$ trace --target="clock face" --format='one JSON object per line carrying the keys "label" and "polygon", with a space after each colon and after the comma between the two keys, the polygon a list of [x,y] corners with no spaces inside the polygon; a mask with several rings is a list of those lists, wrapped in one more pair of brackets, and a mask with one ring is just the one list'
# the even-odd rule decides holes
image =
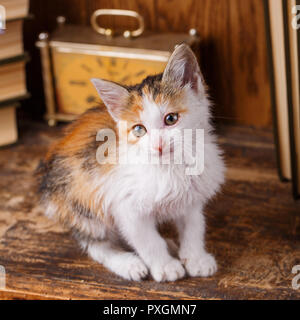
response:
{"label": "clock face", "polygon": [[55,79],[55,86],[59,112],[71,114],[79,114],[96,105],[101,101],[89,79],[93,78],[101,78],[123,84],[130,85],[138,83],[148,75],[152,75],[157,74],[163,71],[166,65],[166,61],[157,61],[128,58],[112,57],[79,53],[61,52],[55,50],[53,52],[53,63]]}

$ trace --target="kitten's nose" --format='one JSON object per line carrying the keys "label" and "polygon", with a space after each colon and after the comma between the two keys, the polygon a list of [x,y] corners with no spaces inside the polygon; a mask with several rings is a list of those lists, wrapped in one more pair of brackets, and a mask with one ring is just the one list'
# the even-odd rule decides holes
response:
{"label": "kitten's nose", "polygon": [[162,150],[163,150],[162,146],[158,146],[153,149],[157,150],[159,153],[159,155],[162,155]]}
{"label": "kitten's nose", "polygon": [[159,155],[162,155],[163,147],[163,142],[161,137],[159,137],[159,141],[158,145],[157,145],[153,148],[159,152]]}

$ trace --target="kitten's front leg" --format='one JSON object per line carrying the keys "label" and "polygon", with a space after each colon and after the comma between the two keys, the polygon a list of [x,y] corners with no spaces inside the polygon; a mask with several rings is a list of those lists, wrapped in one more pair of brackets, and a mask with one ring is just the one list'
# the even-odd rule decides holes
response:
{"label": "kitten's front leg", "polygon": [[121,216],[119,226],[122,233],[129,243],[135,250],[142,259],[149,269],[152,276],[157,282],[166,281],[174,281],[185,276],[185,270],[179,260],[174,258],[169,254],[166,242],[160,235],[157,230],[154,217],[150,216],[142,216],[138,214],[132,214],[126,215],[124,212],[129,212],[125,210]]}
{"label": "kitten's front leg", "polygon": [[180,244],[179,256],[185,267],[189,275],[193,277],[202,276],[200,277],[205,277],[213,275],[217,270],[217,266],[214,256],[206,252],[205,247],[205,220],[202,211],[202,207],[191,207],[185,214],[185,215],[179,218],[176,223],[178,228]]}

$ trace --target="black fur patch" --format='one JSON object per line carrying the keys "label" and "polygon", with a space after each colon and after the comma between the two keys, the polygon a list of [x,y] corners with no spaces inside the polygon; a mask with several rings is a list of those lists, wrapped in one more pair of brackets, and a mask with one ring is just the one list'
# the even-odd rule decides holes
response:
{"label": "black fur patch", "polygon": [[157,95],[161,93],[162,91],[161,81],[162,79],[163,74],[161,72],[160,74],[149,76],[144,79],[141,83],[131,86],[126,87],[129,92],[136,91],[141,97],[142,95],[142,91],[145,86],[147,86],[151,92],[154,98],[155,99]]}
{"label": "black fur patch", "polygon": [[88,219],[92,219],[96,217],[95,216],[89,209],[85,207],[80,203],[76,200],[73,200],[71,203],[71,209],[73,213],[84,217]]}
{"label": "black fur patch", "polygon": [[38,193],[41,194],[42,198],[47,198],[51,194],[57,192],[61,193],[65,193],[68,185],[71,181],[71,173],[69,169],[66,164],[66,158],[57,155],[53,155],[49,161],[41,161],[36,171],[39,176],[38,181],[39,185],[38,186]]}
{"label": "black fur patch", "polygon": [[76,157],[81,160],[81,168],[85,170],[90,171],[96,168],[98,164],[97,163],[96,155],[97,149],[101,142],[96,141],[96,137],[97,133],[94,133],[96,134],[91,135],[89,143],[86,144],[85,148],[79,151],[75,154]]}
{"label": "black fur patch", "polygon": [[100,237],[98,238],[96,238],[91,235],[84,232],[83,232],[76,227],[74,226],[70,227],[70,228],[72,235],[75,239],[77,241],[78,241],[82,246],[83,242],[87,245],[85,247],[81,247],[84,249],[82,250],[86,250],[89,243],[91,243],[96,241],[100,241],[104,240]]}

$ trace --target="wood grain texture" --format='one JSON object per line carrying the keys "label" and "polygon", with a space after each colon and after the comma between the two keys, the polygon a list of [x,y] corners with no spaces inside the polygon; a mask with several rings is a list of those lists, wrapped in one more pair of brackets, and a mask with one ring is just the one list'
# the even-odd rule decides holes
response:
{"label": "wood grain texture", "polygon": [[[215,115],[222,122],[226,121],[241,124],[254,125],[260,127],[271,127],[271,111],[270,86],[267,69],[267,56],[263,9],[263,2],[259,0],[163,0],[57,0],[47,1],[31,0],[31,11],[35,16],[34,20],[25,22],[25,47],[34,56],[28,67],[28,86],[33,95],[33,99],[29,103],[29,107],[34,106],[34,112],[39,113],[42,98],[41,73],[38,53],[34,46],[34,42],[41,31],[52,31],[56,26],[55,18],[59,15],[64,15],[70,23],[89,25],[89,20],[93,11],[99,8],[114,8],[136,10],[144,16],[147,29],[156,32],[187,32],[191,28],[197,28],[202,40],[201,57],[201,67],[211,89],[212,98],[215,103]],[[134,28],[137,23],[131,18],[107,18],[102,19],[104,25],[119,29]]]}
{"label": "wood grain texture", "polygon": [[[71,235],[45,217],[43,212],[37,205],[38,198],[34,190],[33,171],[51,143],[59,134],[61,127],[49,129],[46,125],[30,122],[20,122],[21,137],[17,145],[0,150],[0,264],[6,268],[7,277],[6,288],[0,291],[0,299],[202,299],[300,299],[300,291],[293,290],[291,286],[293,275],[291,271],[293,266],[300,263],[300,249],[299,226],[295,223],[300,211],[300,203],[295,203],[291,195],[290,185],[280,182],[277,175],[272,133],[268,130],[262,130],[240,127],[223,127],[219,129],[220,141],[228,167],[227,182],[222,191],[206,208],[207,224],[207,248],[215,254],[219,265],[219,271],[211,278],[201,278],[185,279],[172,283],[156,283],[150,279],[137,283],[126,281],[111,273],[82,253]],[[165,233],[172,236],[172,229],[165,229]]]}

